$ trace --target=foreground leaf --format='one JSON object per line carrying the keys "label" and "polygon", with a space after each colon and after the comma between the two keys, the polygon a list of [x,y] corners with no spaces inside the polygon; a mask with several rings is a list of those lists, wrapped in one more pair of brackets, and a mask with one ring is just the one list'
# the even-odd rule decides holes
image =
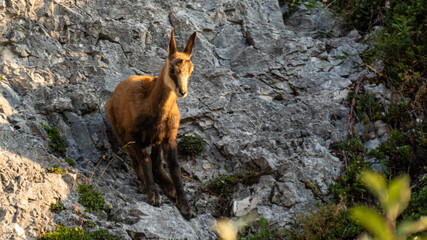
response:
{"label": "foreground leaf", "polygon": [[382,205],[386,202],[387,196],[387,185],[386,180],[384,176],[374,171],[366,171],[361,174],[361,180],[364,185],[377,197]]}
{"label": "foreground leaf", "polygon": [[377,239],[386,240],[393,240],[395,239],[390,229],[380,214],[375,210],[364,206],[355,207],[350,210],[351,216],[353,220],[355,220],[357,224],[361,225],[363,227]]}
{"label": "foreground leaf", "polygon": [[385,209],[388,221],[394,222],[396,219],[403,211],[407,207],[411,197],[410,182],[409,176],[404,175],[395,178],[390,181],[385,202],[383,206]]}
{"label": "foreground leaf", "polygon": [[[405,238],[415,233],[423,231],[427,229],[427,216],[422,216],[418,221],[414,222],[404,222],[400,224],[397,230],[397,233],[399,237],[399,239],[407,239]],[[423,239],[423,237],[419,237],[421,238],[416,238],[419,239]]]}

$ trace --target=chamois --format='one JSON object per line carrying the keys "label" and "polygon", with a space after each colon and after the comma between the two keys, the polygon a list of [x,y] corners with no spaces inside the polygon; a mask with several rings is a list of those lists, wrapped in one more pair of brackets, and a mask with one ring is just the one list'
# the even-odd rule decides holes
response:
{"label": "chamois", "polygon": [[[112,96],[105,104],[105,112],[114,134],[122,146],[130,142],[135,142],[128,146],[127,150],[132,160],[133,167],[140,182],[140,187],[144,189],[142,183],[144,183],[147,200],[149,204],[156,206],[161,205],[161,198],[155,184],[156,183],[163,189],[168,197],[176,201],[176,205],[184,217],[188,219],[195,216],[191,210],[182,184],[181,171],[177,158],[177,147],[176,140],[180,119],[180,114],[176,101],[177,97],[184,98],[187,94],[187,81],[195,68],[190,59],[196,39],[196,31],[191,35],[183,52],[178,52],[173,31],[172,29],[168,50],[168,57],[158,77],[146,76],[132,76],[118,84]],[[162,165],[162,155],[166,160],[169,170],[170,178],[166,173]],[[145,148],[149,146],[153,147],[150,156]]]}

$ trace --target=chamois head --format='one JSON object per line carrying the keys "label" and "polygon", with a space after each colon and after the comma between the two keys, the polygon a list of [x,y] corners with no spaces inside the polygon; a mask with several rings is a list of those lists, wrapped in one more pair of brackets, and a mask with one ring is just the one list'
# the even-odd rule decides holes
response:
{"label": "chamois head", "polygon": [[178,52],[174,36],[174,32],[172,29],[170,41],[168,49],[167,72],[167,76],[165,79],[166,84],[177,96],[182,98],[186,97],[187,93],[187,84],[190,76],[194,70],[194,66],[190,59],[192,51],[193,51],[196,37],[196,31],[191,35],[187,42],[184,52]]}

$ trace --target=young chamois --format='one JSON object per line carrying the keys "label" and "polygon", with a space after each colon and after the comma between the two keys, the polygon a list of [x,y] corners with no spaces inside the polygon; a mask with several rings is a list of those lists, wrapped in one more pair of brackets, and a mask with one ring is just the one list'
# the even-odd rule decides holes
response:
{"label": "young chamois", "polygon": [[[172,29],[168,51],[168,57],[158,77],[146,76],[132,76],[118,84],[112,96],[105,104],[105,112],[114,134],[122,146],[130,142],[136,142],[128,146],[128,153],[131,157],[133,166],[139,181],[144,184],[148,203],[158,207],[161,203],[161,197],[154,182],[158,184],[165,192],[168,197],[176,201],[176,205],[184,217],[188,219],[194,217],[185,194],[181,178],[181,170],[177,158],[177,149],[176,138],[180,120],[180,114],[176,101],[177,97],[184,98],[187,94],[187,84],[194,67],[190,59],[196,39],[196,31],[191,35],[183,52],[178,52],[174,36],[174,32]],[[168,164],[170,178],[166,173],[162,165],[162,155]],[[152,146],[151,155],[147,154],[146,147]]]}

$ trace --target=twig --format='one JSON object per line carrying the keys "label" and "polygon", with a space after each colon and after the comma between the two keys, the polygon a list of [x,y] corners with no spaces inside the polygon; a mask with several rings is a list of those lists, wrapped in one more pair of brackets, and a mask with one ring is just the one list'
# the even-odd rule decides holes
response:
{"label": "twig", "polygon": [[100,181],[103,175],[108,167],[111,163],[116,157],[119,153],[129,145],[134,143],[136,142],[133,141],[129,142],[118,151],[110,161],[104,169],[101,175],[98,180],[97,184],[99,184]]}
{"label": "twig", "polygon": [[[86,184],[88,184],[87,180],[88,176],[88,172],[86,172],[85,181]],[[86,166],[87,170],[89,167],[88,166],[90,162],[91,164],[91,161],[88,161],[87,164],[87,168]]]}
{"label": "twig", "polygon": [[[354,96],[351,103],[349,117],[347,122],[347,126],[346,139],[348,139],[353,136],[354,120],[354,108],[356,99],[355,96]],[[365,78],[365,75],[362,75],[358,80],[355,89],[355,95],[357,95],[359,93],[360,85]]]}
{"label": "twig", "polygon": [[104,154],[103,157],[99,160],[94,169],[92,172],[91,176],[89,180],[89,186],[91,184],[92,180],[92,178],[97,168],[102,161],[103,160],[106,158]]}
{"label": "twig", "polygon": [[366,67],[373,72],[381,77],[385,77],[382,73],[377,71],[376,69],[371,66],[367,64],[365,64]]}

